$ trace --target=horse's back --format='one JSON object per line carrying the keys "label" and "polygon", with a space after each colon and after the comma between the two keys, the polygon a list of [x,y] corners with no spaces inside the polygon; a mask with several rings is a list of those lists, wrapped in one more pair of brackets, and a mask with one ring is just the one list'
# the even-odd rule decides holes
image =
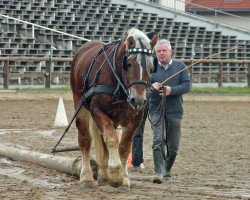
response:
{"label": "horse's back", "polygon": [[99,41],[91,41],[82,45],[82,46],[76,53],[73,59],[72,65],[71,68],[71,73],[75,73],[78,68],[81,67],[82,62],[84,65],[86,62],[87,61],[91,62],[101,47],[103,43]]}
{"label": "horse's back", "polygon": [[91,51],[95,49],[99,49],[102,45],[103,43],[100,41],[95,40],[88,42],[82,45],[79,49],[76,54],[81,53],[79,54],[84,53],[88,53],[88,51]]}

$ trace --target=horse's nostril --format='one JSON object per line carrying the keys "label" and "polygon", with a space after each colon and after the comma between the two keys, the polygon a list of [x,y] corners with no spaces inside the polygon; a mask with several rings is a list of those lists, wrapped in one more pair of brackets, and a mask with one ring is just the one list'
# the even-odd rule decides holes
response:
{"label": "horse's nostril", "polygon": [[129,101],[130,105],[134,108],[138,108],[139,109],[144,105],[146,105],[144,104],[148,101],[144,98],[139,98],[133,97],[129,99]]}
{"label": "horse's nostril", "polygon": [[131,102],[132,105],[135,105],[136,101],[135,103],[135,98],[131,98],[130,102]]}

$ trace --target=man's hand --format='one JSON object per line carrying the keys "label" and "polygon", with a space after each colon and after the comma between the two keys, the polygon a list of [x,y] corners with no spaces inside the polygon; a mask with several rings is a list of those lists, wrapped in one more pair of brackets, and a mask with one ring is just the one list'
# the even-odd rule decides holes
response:
{"label": "man's hand", "polygon": [[164,87],[164,91],[165,95],[170,95],[171,93],[171,87],[169,86],[164,86],[163,89]]}
{"label": "man's hand", "polygon": [[153,89],[158,90],[162,89],[162,85],[158,82],[156,82],[151,85]]}
{"label": "man's hand", "polygon": [[159,91],[161,96],[166,95],[170,95],[171,93],[171,87],[169,86],[162,86],[161,83],[157,82],[156,82],[151,85],[153,89]]}

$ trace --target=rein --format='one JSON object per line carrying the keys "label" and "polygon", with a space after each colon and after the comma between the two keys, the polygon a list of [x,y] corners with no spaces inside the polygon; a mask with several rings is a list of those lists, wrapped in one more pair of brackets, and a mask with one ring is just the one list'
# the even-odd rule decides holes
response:
{"label": "rein", "polygon": [[[86,93],[89,89],[89,87],[93,86],[98,77],[99,73],[103,66],[106,60],[110,68],[118,83],[118,85],[117,87],[121,86],[125,94],[127,95],[127,92],[125,88],[117,74],[115,67],[116,55],[117,50],[121,43],[121,41],[119,41],[119,43],[115,45],[109,53],[108,55],[105,51],[105,48],[104,43],[102,46],[92,61],[92,62],[86,75],[86,77],[84,81],[84,87],[82,91],[83,91]],[[99,69],[98,70],[94,79],[93,82],[88,85],[88,79],[93,69],[93,67],[97,58],[103,51],[105,57]],[[109,58],[112,53],[113,53],[113,64],[111,63]],[[87,99],[88,97],[84,98]]]}
{"label": "rein", "polygon": [[[104,62],[106,59],[108,63],[112,72],[116,79],[118,83],[118,85],[119,85],[121,86],[123,91],[126,95],[127,97],[128,95],[128,93],[125,87],[118,76],[115,70],[114,65],[112,65],[112,64],[108,58],[108,56],[106,52],[105,51],[104,46],[101,48],[103,48],[104,56],[105,54],[105,58]],[[121,42],[116,46],[115,51],[114,57],[113,61],[115,61],[116,52],[118,47],[120,46]],[[113,64],[115,64],[114,62]]]}

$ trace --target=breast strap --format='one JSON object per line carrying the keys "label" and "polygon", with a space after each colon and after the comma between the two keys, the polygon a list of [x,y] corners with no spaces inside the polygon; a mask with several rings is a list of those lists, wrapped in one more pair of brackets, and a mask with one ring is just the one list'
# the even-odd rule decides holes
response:
{"label": "breast strap", "polygon": [[96,85],[92,87],[83,95],[83,101],[88,104],[88,102],[93,95],[102,93],[107,94],[112,96],[116,96],[116,94],[117,88],[115,87],[103,85]]}

